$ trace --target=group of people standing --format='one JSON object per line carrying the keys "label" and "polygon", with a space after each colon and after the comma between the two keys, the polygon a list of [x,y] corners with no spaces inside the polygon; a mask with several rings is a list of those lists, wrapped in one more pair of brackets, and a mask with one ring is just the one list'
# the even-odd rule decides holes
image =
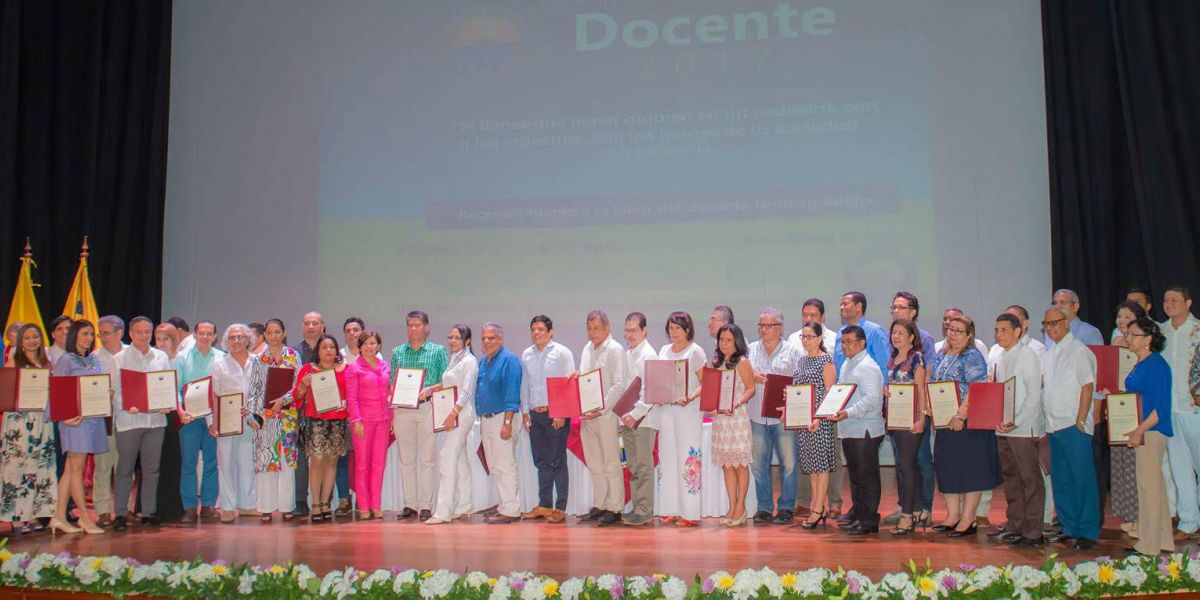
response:
{"label": "group of people standing", "polygon": [[[1162,298],[1168,320],[1159,325],[1148,317],[1150,294],[1135,289],[1120,306],[1110,343],[1127,347],[1139,360],[1123,384],[1141,396],[1141,423],[1108,458],[1102,399],[1117,390],[1098,389],[1092,345],[1104,345],[1098,330],[1078,319],[1079,297],[1061,289],[1041,315],[1042,340],[1030,336],[1029,312],[1015,304],[993,319],[996,344],[989,348],[976,338],[976,322],[957,308],[943,312],[941,342],[918,326],[919,298],[904,290],[894,294],[888,330],[866,318],[867,298],[853,290],[840,297],[840,329],[825,327],[825,303],[813,297],[803,304],[801,326],[785,340],[783,312],[767,307],[757,316],[757,340],[749,344],[730,307],[717,306],[708,317],[708,332],[717,342],[711,357],[695,342],[696,324],[688,312],[672,312],[665,321],[667,343],[656,351],[647,340],[647,317],[635,311],[623,319],[624,346],[614,339],[608,314],[596,309],[586,316],[588,342],[578,356],[554,339],[554,321],[542,314],[529,321],[530,345],[518,354],[506,348],[503,326],[488,322],[480,328],[481,355],[475,356],[470,326],[451,326],[444,346],[430,341],[429,315],[419,310],[406,313],[407,340],[384,358],[382,337],[354,316],[343,323],[344,346],[325,332],[324,317],[315,312],[304,315],[302,341],[289,348],[282,320],[228,325],[220,336],[214,322],[173,319],[157,327],[145,316],[126,324],[114,315],[93,323],[61,317],[50,324],[53,341],[48,347],[33,324],[12,331],[9,366],[53,368],[56,375],[111,374],[113,383],[111,435],[102,417],[61,421],[56,432],[44,412],[4,413],[1,518],[28,527],[41,516],[56,530],[96,532],[127,529],[135,480],[141,523],[232,521],[240,516],[327,521],[351,513],[348,452],[354,451],[353,487],[359,519],[381,519],[382,480],[391,441],[397,442],[404,495],[400,518],[441,525],[472,513],[467,434],[476,421],[498,502],[487,514],[489,524],[527,519],[566,522],[568,420],[550,416],[547,377],[572,377],[599,368],[605,398],[618,399],[653,359],[686,361],[689,392],[670,404],[648,404],[643,396],[623,415],[609,405],[581,417],[580,436],[593,490],[592,508],[577,520],[601,524],[697,526],[701,519],[702,467],[705,459],[721,466],[728,503],[721,525],[736,527],[746,522],[792,524],[815,530],[833,516],[847,535],[864,536],[880,531],[880,450],[886,438],[892,443],[899,500],[890,534],[900,537],[928,527],[952,537],[974,536],[995,487],[1004,484],[1007,523],[989,536],[1021,547],[1044,544],[1043,525],[1055,512],[1062,529],[1052,539],[1085,550],[1097,543],[1108,490],[1138,553],[1158,553],[1200,530],[1195,474],[1200,467],[1200,321],[1190,314],[1190,291],[1172,286]],[[209,376],[216,395],[243,394],[244,433],[220,437],[211,418],[194,418],[181,408],[166,415],[124,410],[119,371],[177,370],[180,387]],[[857,386],[843,409],[800,430],[786,429],[780,415],[763,414],[764,385],[773,373],[813,387],[816,405],[836,383]],[[994,430],[968,428],[971,382],[1017,381],[1014,421]],[[711,416],[711,457],[702,456],[701,370],[706,366],[734,371],[733,407]],[[888,431],[884,417],[891,384],[913,384],[919,413],[911,429]],[[516,450],[518,427],[527,432],[538,483],[537,507],[520,512]],[[926,385],[954,381],[961,405],[948,425],[935,430]],[[423,369],[424,381],[416,409],[392,408],[390,388],[399,369]],[[316,411],[311,377],[332,370],[345,406],[338,410]],[[457,391],[454,407],[434,433],[431,397],[452,385]],[[270,367],[294,369],[291,389],[267,398]],[[83,472],[92,455],[94,522],[87,507]],[[935,526],[932,516],[935,483],[948,511]],[[851,510],[841,513],[842,472],[850,477]],[[625,499],[623,467],[631,471],[630,502]],[[757,506],[746,506],[750,482],[754,481]],[[770,469],[780,466],[777,502]],[[163,503],[179,505],[175,515],[165,515]],[[1172,532],[1172,512],[1179,515],[1179,530]]]}

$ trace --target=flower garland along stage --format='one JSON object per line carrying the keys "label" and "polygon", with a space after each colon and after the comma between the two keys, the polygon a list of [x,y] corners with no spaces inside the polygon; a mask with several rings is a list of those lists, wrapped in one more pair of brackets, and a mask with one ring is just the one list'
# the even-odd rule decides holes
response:
{"label": "flower garland along stage", "polygon": [[1051,556],[1042,566],[1012,565],[1002,567],[961,565],[959,569],[936,570],[909,562],[907,571],[889,574],[876,581],[855,571],[814,568],[797,572],[776,573],[770,569],[748,569],[732,574],[722,571],[689,582],[676,576],[660,575],[626,577],[610,574],[560,581],[522,571],[494,578],[477,571],[462,575],[448,571],[378,570],[370,573],[351,568],[329,572],[321,578],[305,565],[250,566],[201,561],[144,563],[113,556],[106,557],[13,553],[0,546],[0,586],[78,591],[122,597],[133,594],[178,598],[232,598],[242,596],[266,598],[383,598],[495,600],[619,600],[623,599],[718,600],[833,598],[914,599],[921,598],[1088,598],[1200,590],[1200,553],[1112,560],[1103,557],[1071,567]]}

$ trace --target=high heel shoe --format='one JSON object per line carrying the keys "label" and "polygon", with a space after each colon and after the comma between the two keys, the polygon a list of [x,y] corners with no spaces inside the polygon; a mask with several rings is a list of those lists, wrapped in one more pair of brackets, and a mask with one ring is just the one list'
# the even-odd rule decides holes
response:
{"label": "high heel shoe", "polygon": [[809,517],[810,518],[815,515],[818,517],[812,521],[806,519],[799,524],[801,528],[808,530],[812,530],[826,521],[827,515],[827,511],[821,511],[820,513],[812,512]]}
{"label": "high heel shoe", "polygon": [[49,527],[53,535],[58,532],[60,532],[67,534],[76,534],[82,532],[83,530],[64,521],[61,521],[56,518],[52,518],[49,522]]}
{"label": "high heel shoe", "polygon": [[721,517],[718,521],[719,525],[725,526],[729,524],[731,520],[727,517]]}
{"label": "high heel shoe", "polygon": [[955,529],[948,531],[946,535],[953,538],[974,536],[977,532],[977,524],[973,522],[967,529],[962,531]]}
{"label": "high heel shoe", "polygon": [[927,511],[921,511],[920,515],[916,518],[914,522],[914,526],[922,528],[922,530],[928,529],[931,525],[932,515]]}
{"label": "high heel shoe", "polygon": [[[911,514],[900,514],[897,522],[897,526],[890,531],[891,535],[896,536],[904,536],[912,534],[914,532],[916,525],[916,521]],[[903,527],[899,526],[899,523],[906,519],[910,521],[908,527]]]}
{"label": "high heel shoe", "polygon": [[729,519],[725,525],[728,527],[738,527],[744,525],[747,519],[747,515],[744,511],[740,517],[732,519]]}
{"label": "high heel shoe", "polygon": [[87,534],[101,534],[105,532],[105,530],[99,526],[95,524],[88,524],[81,521],[80,526],[83,532]]}

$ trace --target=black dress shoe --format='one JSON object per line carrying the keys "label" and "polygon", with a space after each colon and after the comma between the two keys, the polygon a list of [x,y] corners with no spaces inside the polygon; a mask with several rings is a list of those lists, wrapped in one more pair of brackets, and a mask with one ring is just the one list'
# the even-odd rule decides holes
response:
{"label": "black dress shoe", "polygon": [[310,514],[308,506],[306,504],[298,503],[292,513],[296,517],[306,517]]}
{"label": "black dress shoe", "polygon": [[425,509],[420,511],[418,518],[421,522],[428,520],[432,517],[432,513],[429,509]]}
{"label": "black dress shoe", "polygon": [[849,514],[850,513],[844,513],[836,516],[835,521],[839,524],[845,524],[850,522],[853,520]]}
{"label": "black dress shoe", "polygon": [[760,510],[755,513],[753,520],[756,523],[767,523],[771,522],[772,518],[772,514],[769,512],[764,510]]}
{"label": "black dress shoe", "polygon": [[1053,543],[1064,543],[1069,544],[1075,541],[1073,537],[1063,533],[1060,533],[1055,535],[1048,537],[1046,541]]}
{"label": "black dress shoe", "polygon": [[1021,539],[1022,536],[1013,532],[1003,532],[1003,534],[999,535],[988,534],[988,537],[999,542],[1010,543],[1015,543],[1015,541]]}
{"label": "black dress shoe", "polygon": [[974,522],[965,530],[961,530],[953,529],[946,533],[947,537],[955,538],[966,537],[974,537],[977,532],[977,524]]}
{"label": "black dress shoe", "polygon": [[588,512],[578,517],[578,520],[582,522],[593,521],[604,515],[606,511],[602,510],[597,507],[592,507]]}
{"label": "black dress shoe", "polygon": [[986,535],[987,538],[995,539],[998,538],[1003,538],[1014,534],[1010,532],[1003,528],[1001,528]]}
{"label": "black dress shoe", "polygon": [[862,522],[856,519],[840,525],[839,526],[840,529],[845,530],[858,528]]}
{"label": "black dress shoe", "polygon": [[1025,548],[1040,547],[1045,544],[1045,536],[1040,536],[1037,538],[1027,538],[1023,536],[1019,536],[1016,540],[1009,542],[1012,547],[1017,548]]}
{"label": "black dress shoe", "polygon": [[150,515],[146,515],[142,517],[142,523],[146,525],[153,526],[158,526],[162,524],[161,520],[155,513]]}
{"label": "black dress shoe", "polygon": [[397,515],[398,519],[402,520],[411,519],[418,516],[418,512],[412,508],[406,507]]}
{"label": "black dress shoe", "polygon": [[622,518],[619,513],[611,511],[604,511],[602,515],[597,518],[596,521],[599,525],[610,525],[622,523]]}
{"label": "black dress shoe", "polygon": [[1097,542],[1094,540],[1087,538],[1079,537],[1074,540],[1072,547],[1077,550],[1088,550],[1095,546]]}
{"label": "black dress shoe", "polygon": [[857,536],[878,533],[879,530],[878,525],[865,525],[859,522],[853,527],[848,527],[842,530],[849,535]]}
{"label": "black dress shoe", "polygon": [[119,516],[114,519],[112,523],[112,527],[114,531],[125,531],[127,528],[127,518],[123,516]]}
{"label": "black dress shoe", "polygon": [[774,518],[772,522],[777,525],[784,525],[791,524],[794,520],[794,515],[793,511],[784,509],[779,511]]}
{"label": "black dress shoe", "polygon": [[939,524],[932,527],[931,526],[931,530],[938,533],[945,533],[953,530],[954,526],[951,525]]}

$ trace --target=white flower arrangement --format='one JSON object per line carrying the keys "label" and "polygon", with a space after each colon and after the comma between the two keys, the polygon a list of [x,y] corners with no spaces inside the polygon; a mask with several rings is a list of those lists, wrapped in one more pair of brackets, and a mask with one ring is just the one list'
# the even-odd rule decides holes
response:
{"label": "white flower arrangement", "polygon": [[516,600],[752,600],[782,598],[792,600],[827,597],[910,600],[922,598],[1040,598],[1118,596],[1136,594],[1200,591],[1200,553],[1112,560],[1103,557],[1071,566],[1052,558],[1040,566],[1020,565],[947,568],[919,568],[910,561],[908,571],[889,573],[876,582],[858,572],[815,568],[794,572],[777,572],[769,568],[744,569],[734,574],[721,570],[689,583],[683,578],[661,574],[627,577],[610,573],[592,577],[558,580],[527,572],[515,572],[495,578],[476,570],[463,575],[443,569],[430,571],[378,569],[368,574],[353,567],[332,571],[319,578],[307,565],[232,566],[221,563],[160,561],[147,565],[115,556],[107,557],[11,553],[0,544],[0,586],[81,591],[119,596],[138,594],[172,598],[248,596],[344,598],[359,595],[377,599],[392,593],[407,599]]}

